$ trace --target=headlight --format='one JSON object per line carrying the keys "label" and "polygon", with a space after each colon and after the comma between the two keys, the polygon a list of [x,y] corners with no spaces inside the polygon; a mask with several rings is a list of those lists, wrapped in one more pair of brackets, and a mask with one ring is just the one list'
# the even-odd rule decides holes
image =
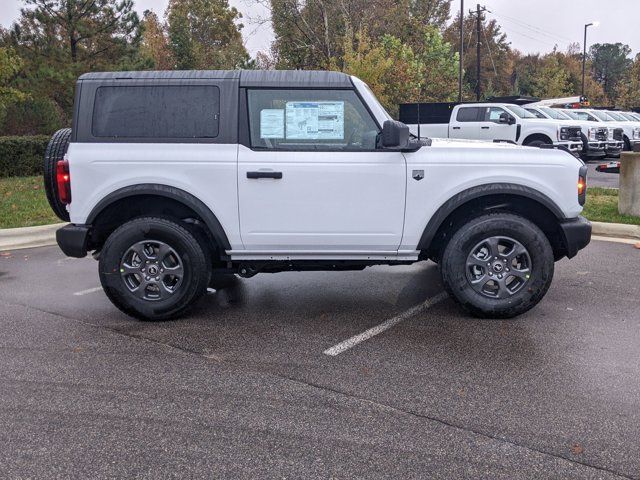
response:
{"label": "headlight", "polygon": [[588,130],[588,137],[589,141],[595,141],[597,140],[596,133],[597,132],[596,128],[590,127]]}
{"label": "headlight", "polygon": [[558,140],[565,140],[563,141],[569,140],[569,131],[568,127],[560,127],[559,125],[557,132],[557,136]]}
{"label": "headlight", "polygon": [[640,128],[635,128],[633,131],[633,139],[640,139]]}

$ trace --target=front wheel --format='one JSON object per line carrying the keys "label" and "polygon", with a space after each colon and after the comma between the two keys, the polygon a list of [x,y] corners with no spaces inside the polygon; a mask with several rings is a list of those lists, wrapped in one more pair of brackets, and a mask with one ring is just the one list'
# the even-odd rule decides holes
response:
{"label": "front wheel", "polygon": [[546,235],[533,223],[523,217],[506,213],[495,213],[481,216],[466,223],[453,236],[444,250],[440,267],[443,282],[446,289],[469,313],[482,318],[512,318],[533,308],[545,295],[552,281],[554,270],[554,255]]}
{"label": "front wheel", "polygon": [[211,274],[210,260],[205,245],[201,244],[191,232],[179,224],[168,219],[147,217],[135,219],[126,223],[113,232],[106,241],[100,256],[99,269],[101,283],[106,294],[115,306],[130,316],[145,320],[168,320],[183,314],[206,290]]}

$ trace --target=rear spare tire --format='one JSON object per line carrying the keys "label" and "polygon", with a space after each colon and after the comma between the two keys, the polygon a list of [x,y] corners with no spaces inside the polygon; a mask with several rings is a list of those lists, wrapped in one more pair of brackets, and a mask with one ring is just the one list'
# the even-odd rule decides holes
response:
{"label": "rear spare tire", "polygon": [[62,160],[67,151],[70,142],[71,132],[71,128],[66,128],[57,131],[52,137],[48,144],[45,152],[44,165],[44,181],[46,196],[49,203],[55,214],[62,220],[67,222],[71,219],[65,205],[59,199],[56,175],[58,161]]}

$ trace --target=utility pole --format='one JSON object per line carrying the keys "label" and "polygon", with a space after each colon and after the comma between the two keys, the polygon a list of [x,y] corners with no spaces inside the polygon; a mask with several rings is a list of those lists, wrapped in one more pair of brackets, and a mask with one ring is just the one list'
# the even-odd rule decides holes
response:
{"label": "utility pole", "polygon": [[461,0],[460,15],[460,32],[459,65],[459,90],[458,101],[462,103],[463,79],[463,70],[464,48],[464,0]]}
{"label": "utility pole", "polygon": [[476,44],[476,51],[477,59],[476,64],[477,70],[476,101],[480,101],[481,95],[481,43],[482,23],[484,19],[483,14],[486,10],[486,8],[477,3],[477,9],[475,12],[470,10],[469,13],[476,16],[476,35],[477,39]]}

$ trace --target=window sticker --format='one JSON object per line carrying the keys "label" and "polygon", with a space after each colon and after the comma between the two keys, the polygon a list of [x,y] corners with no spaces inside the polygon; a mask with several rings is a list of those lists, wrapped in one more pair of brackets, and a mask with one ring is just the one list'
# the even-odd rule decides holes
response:
{"label": "window sticker", "polygon": [[285,117],[285,111],[282,109],[263,109],[260,113],[260,138],[265,139],[283,139],[285,131],[284,123]]}
{"label": "window sticker", "polygon": [[344,139],[344,101],[337,102],[287,102],[286,107],[286,139],[310,140],[333,139]]}

